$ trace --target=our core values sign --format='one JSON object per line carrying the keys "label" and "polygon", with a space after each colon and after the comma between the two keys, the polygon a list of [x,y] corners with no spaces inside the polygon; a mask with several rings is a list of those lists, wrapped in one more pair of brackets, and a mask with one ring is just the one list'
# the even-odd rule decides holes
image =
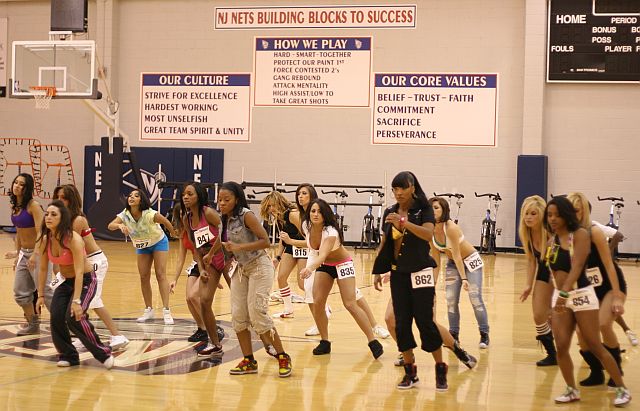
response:
{"label": "our core values sign", "polygon": [[449,146],[474,146],[495,147],[497,143],[497,118],[498,74],[425,74],[375,73],[373,133],[372,140],[373,144],[399,144]]}
{"label": "our core values sign", "polygon": [[370,103],[371,53],[371,37],[278,37],[274,38],[255,38],[255,106],[310,106],[341,107],[368,107]]}
{"label": "our core values sign", "polygon": [[140,140],[226,141],[245,142],[250,141],[250,74],[194,73],[142,73],[141,83],[140,116]]}

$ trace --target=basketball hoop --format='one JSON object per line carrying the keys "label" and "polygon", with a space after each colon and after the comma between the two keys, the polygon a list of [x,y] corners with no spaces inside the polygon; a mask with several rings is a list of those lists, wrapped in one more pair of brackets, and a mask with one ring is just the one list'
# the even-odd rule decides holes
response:
{"label": "basketball hoop", "polygon": [[35,109],[49,109],[51,100],[56,94],[56,86],[31,86],[30,89],[33,96],[35,100]]}

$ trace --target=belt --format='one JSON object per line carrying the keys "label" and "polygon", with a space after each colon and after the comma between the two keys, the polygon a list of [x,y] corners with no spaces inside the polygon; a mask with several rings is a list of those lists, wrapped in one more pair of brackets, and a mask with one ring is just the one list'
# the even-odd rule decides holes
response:
{"label": "belt", "polygon": [[92,257],[98,255],[102,253],[102,250],[98,250],[94,252],[88,255],[87,254],[87,258]]}
{"label": "belt", "polygon": [[397,265],[395,264],[391,264],[391,269],[395,271],[397,270]]}

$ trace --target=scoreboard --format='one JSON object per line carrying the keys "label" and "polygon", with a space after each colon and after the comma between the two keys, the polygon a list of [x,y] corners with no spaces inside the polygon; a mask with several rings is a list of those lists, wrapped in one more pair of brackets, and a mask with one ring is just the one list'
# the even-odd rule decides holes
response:
{"label": "scoreboard", "polygon": [[640,0],[549,0],[548,9],[547,82],[640,82]]}

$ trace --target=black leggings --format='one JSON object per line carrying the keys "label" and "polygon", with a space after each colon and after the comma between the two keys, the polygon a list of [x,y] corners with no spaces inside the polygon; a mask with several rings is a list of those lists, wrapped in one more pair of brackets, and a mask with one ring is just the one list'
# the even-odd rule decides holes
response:
{"label": "black leggings", "polygon": [[88,320],[86,312],[92,299],[95,295],[97,284],[95,272],[84,273],[83,280],[83,285],[80,298],[83,311],[83,318],[77,322],[71,311],[71,304],[73,299],[75,278],[69,278],[57,287],[52,298],[50,323],[52,340],[59,354],[59,359],[68,361],[73,365],[79,364],[79,355],[76,349],[72,344],[69,329],[75,334],[98,361],[103,362],[112,354],[110,348],[103,345],[93,326]]}
{"label": "black leggings", "polygon": [[392,301],[396,322],[397,343],[399,351],[403,352],[417,347],[412,330],[413,321],[415,318],[416,325],[420,333],[421,343],[421,349],[428,352],[434,352],[442,346],[442,339],[438,329],[433,320],[433,309],[435,297],[435,287],[412,288],[411,279],[411,273],[391,271],[391,287]]}

